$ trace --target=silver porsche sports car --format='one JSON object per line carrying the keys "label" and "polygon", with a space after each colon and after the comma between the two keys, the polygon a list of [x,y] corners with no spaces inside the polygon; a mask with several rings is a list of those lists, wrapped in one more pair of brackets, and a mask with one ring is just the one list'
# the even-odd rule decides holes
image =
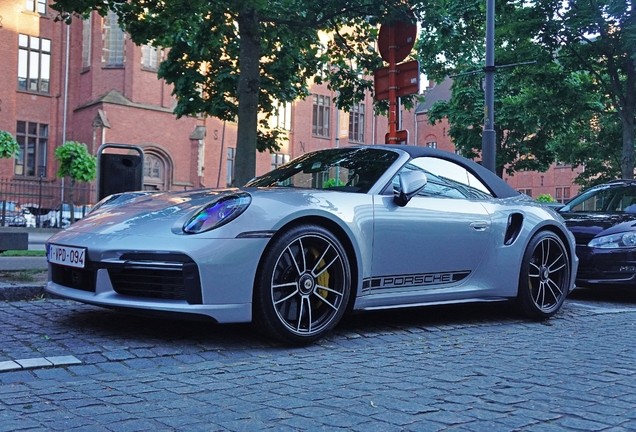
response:
{"label": "silver porsche sports car", "polygon": [[521,312],[534,319],[545,319],[558,312],[573,285],[578,264],[574,240],[557,213],[510,188],[505,182],[479,165],[451,153],[413,146],[354,146],[307,153],[239,188],[158,193],[133,192],[110,196],[99,202],[88,216],[48,240],[49,281],[45,290],[54,295],[96,305],[145,312],[202,316],[220,323],[252,322],[266,335],[292,343],[306,343],[324,336],[347,312],[413,306],[515,300]]}

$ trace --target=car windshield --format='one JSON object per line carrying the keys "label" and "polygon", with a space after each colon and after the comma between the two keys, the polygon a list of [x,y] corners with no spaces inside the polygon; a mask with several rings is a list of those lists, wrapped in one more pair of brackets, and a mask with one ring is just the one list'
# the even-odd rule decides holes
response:
{"label": "car windshield", "polygon": [[627,212],[632,213],[636,213],[636,186],[626,185],[605,185],[600,187],[591,189],[576,197],[560,210],[562,212],[578,212],[617,213]]}
{"label": "car windshield", "polygon": [[321,151],[303,155],[262,176],[255,178],[245,186],[250,187],[290,187],[320,189],[328,189],[361,193],[366,193],[371,188],[398,157],[398,153],[388,150],[373,148],[341,148]]}

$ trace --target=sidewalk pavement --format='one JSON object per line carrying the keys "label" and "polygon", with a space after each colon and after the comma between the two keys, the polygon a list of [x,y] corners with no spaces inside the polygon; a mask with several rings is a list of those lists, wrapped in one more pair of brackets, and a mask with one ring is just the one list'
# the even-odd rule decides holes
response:
{"label": "sidewalk pavement", "polygon": [[[47,295],[44,289],[45,282],[39,281],[20,281],[16,278],[8,281],[0,281],[0,301],[18,301],[42,297]],[[0,272],[18,272],[34,270],[46,270],[48,265],[45,257],[35,257],[31,256],[23,257],[4,257],[0,256]],[[58,229],[18,228],[3,228],[3,230],[15,232],[28,232],[29,236],[29,250],[45,250],[45,244],[49,237],[59,231]]]}
{"label": "sidewalk pavement", "polygon": [[[0,301],[20,301],[47,296],[44,287],[45,283],[40,281],[26,281],[12,280],[9,282],[0,281]],[[0,257],[0,272],[18,272],[28,270],[46,270],[48,266],[47,264],[46,257]]]}
{"label": "sidewalk pavement", "polygon": [[45,250],[45,244],[48,239],[54,234],[60,231],[59,229],[47,228],[42,228],[8,227],[0,227],[0,235],[4,232],[24,232],[28,233],[28,250]]}

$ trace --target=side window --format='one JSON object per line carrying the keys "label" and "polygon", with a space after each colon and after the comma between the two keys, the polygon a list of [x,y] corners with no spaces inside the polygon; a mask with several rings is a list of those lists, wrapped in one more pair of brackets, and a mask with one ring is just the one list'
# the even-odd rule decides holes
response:
{"label": "side window", "polygon": [[569,203],[567,207],[568,211],[575,212],[623,212],[636,213],[636,188],[632,187],[620,187],[614,187],[598,188],[595,190],[589,191],[580,196],[574,201]]}
{"label": "side window", "polygon": [[[432,196],[458,199],[485,199],[492,198],[492,195],[482,182],[464,168],[450,161],[432,157],[419,157],[411,160],[402,170],[416,169],[423,170],[427,176],[427,186],[418,194],[424,196]],[[399,186],[399,181],[396,177],[394,180],[394,186]]]}

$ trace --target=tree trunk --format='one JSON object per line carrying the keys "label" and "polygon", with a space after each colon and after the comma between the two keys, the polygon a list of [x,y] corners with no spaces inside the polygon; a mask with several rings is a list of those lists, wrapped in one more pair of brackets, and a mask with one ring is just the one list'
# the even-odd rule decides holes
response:
{"label": "tree trunk", "polygon": [[635,156],[634,143],[634,137],[635,133],[634,126],[634,121],[636,113],[636,60],[632,60],[628,62],[626,82],[626,91],[623,105],[619,111],[622,127],[622,135],[623,141],[621,167],[622,179],[634,179],[634,160]]}
{"label": "tree trunk", "polygon": [[256,10],[252,8],[248,8],[240,13],[237,20],[239,29],[240,44],[239,67],[239,79],[237,91],[238,97],[238,121],[237,144],[235,163],[235,177],[233,185],[242,186],[255,176],[256,168],[256,158],[258,117],[258,101],[260,86],[260,71],[259,67],[260,55],[260,41],[258,17]]}
{"label": "tree trunk", "polygon": [[622,179],[634,179],[634,158],[635,154],[634,147],[634,110],[632,107],[631,113],[627,110],[623,110],[623,115],[621,116],[622,126],[622,130],[623,146],[621,164]]}
{"label": "tree trunk", "polygon": [[69,193],[69,197],[70,205],[69,203],[70,209],[70,224],[72,224],[75,222],[74,205],[74,191],[75,179],[71,178],[71,185]]}

